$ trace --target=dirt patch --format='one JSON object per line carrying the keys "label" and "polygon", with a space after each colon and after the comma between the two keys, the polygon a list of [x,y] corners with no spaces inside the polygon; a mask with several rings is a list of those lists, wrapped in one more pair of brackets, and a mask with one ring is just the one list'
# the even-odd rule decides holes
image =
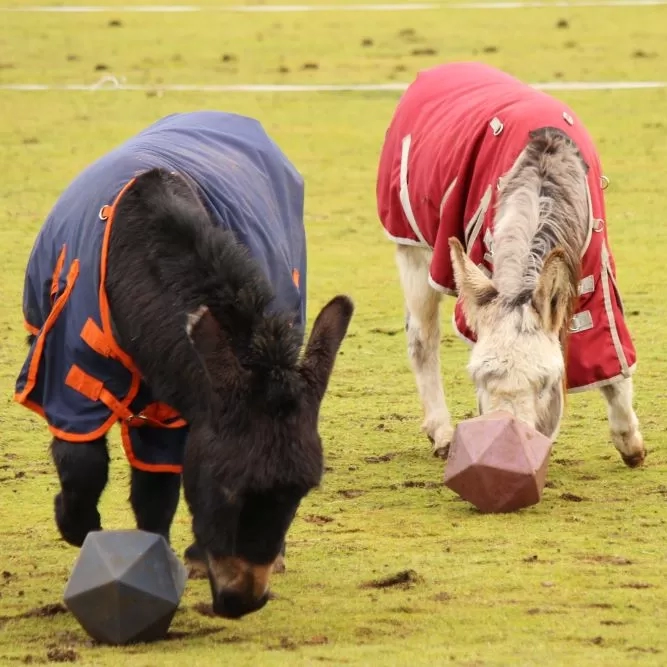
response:
{"label": "dirt patch", "polygon": [[396,453],[391,452],[386,454],[378,456],[369,456],[364,458],[365,462],[370,464],[377,463],[388,462],[395,458]]}
{"label": "dirt patch", "polygon": [[364,38],[361,42],[361,46],[364,47],[368,47],[373,46],[374,42],[373,39],[369,38]]}
{"label": "dirt patch", "polygon": [[648,583],[644,582],[630,582],[632,583],[621,584],[620,588],[635,589],[645,589],[652,588],[653,584]]}
{"label": "dirt patch", "polygon": [[562,18],[558,20],[556,24],[556,28],[561,29],[565,29],[569,28],[569,23],[566,19]]}
{"label": "dirt patch", "polygon": [[307,515],[303,517],[304,521],[318,525],[325,525],[334,521],[335,520],[331,517],[323,515]]}
{"label": "dirt patch", "polygon": [[315,62],[307,62],[302,65],[301,69],[304,70],[318,70],[319,68],[319,64]]}
{"label": "dirt patch", "polygon": [[497,46],[492,45],[483,47],[482,52],[488,54],[497,53],[499,49],[498,48]]}
{"label": "dirt patch", "polygon": [[303,641],[304,645],[325,645],[329,643],[328,637],[321,635],[316,635],[307,640]]}
{"label": "dirt patch", "polygon": [[108,26],[111,27],[122,27],[122,21],[118,19],[113,19],[108,22]]}
{"label": "dirt patch", "polygon": [[47,651],[47,659],[51,662],[61,663],[72,662],[76,662],[79,657],[75,650],[71,648],[53,647]]}
{"label": "dirt patch", "polygon": [[[8,616],[0,616],[0,628],[8,621],[31,618],[49,618],[61,614],[68,613],[68,609],[61,603],[52,603],[40,607],[34,608],[19,614]],[[19,595],[24,592],[19,591]]]}
{"label": "dirt patch", "polygon": [[630,55],[632,56],[630,57],[639,59],[640,58],[653,58],[657,56],[658,54],[654,52],[647,52],[642,49],[637,49]]}
{"label": "dirt patch", "polygon": [[288,650],[292,651],[298,649],[298,643],[291,639],[287,637],[281,637],[278,643],[276,644],[267,645],[266,648],[268,650]]}
{"label": "dirt patch", "polygon": [[411,480],[407,480],[402,483],[402,487],[409,488],[441,488],[443,484],[436,482],[429,481]]}
{"label": "dirt patch", "polygon": [[52,603],[40,607],[34,608],[17,616],[21,618],[43,618],[52,617],[61,614],[68,613],[68,610],[63,603]]}
{"label": "dirt patch", "polygon": [[605,609],[612,609],[613,605],[609,603],[592,603],[586,606],[590,607],[588,608]]}
{"label": "dirt patch", "polygon": [[[380,420],[391,420],[404,421],[409,419],[409,416],[401,414],[395,413],[391,413],[389,414],[380,416]],[[405,67],[402,67],[401,71],[405,71]],[[396,69],[399,69],[398,65]]]}
{"label": "dirt patch", "polygon": [[365,494],[366,493],[364,490],[354,489],[343,489],[336,492],[341,496],[347,499],[353,499]]}
{"label": "dirt patch", "polygon": [[624,557],[601,554],[599,555],[591,554],[578,555],[578,559],[586,562],[604,564],[616,565],[623,566],[632,565],[633,561]]}
{"label": "dirt patch", "polygon": [[394,336],[398,334],[403,332],[403,329],[396,329],[378,328],[374,328],[370,330],[370,334],[379,334],[389,336]]}
{"label": "dirt patch", "polygon": [[360,588],[371,588],[378,589],[395,588],[408,589],[423,581],[422,577],[414,570],[409,569],[402,571],[390,576],[361,584]]}
{"label": "dirt patch", "polygon": [[560,499],[565,501],[572,502],[584,502],[588,500],[587,498],[571,493],[567,492],[560,495]]}
{"label": "dirt patch", "polygon": [[434,56],[438,53],[436,49],[428,47],[424,48],[413,49],[411,53],[412,56]]}
{"label": "dirt patch", "polygon": [[628,652],[638,652],[652,654],[658,654],[662,651],[653,647],[648,647],[632,646],[627,649]]}
{"label": "dirt patch", "polygon": [[412,28],[407,28],[400,30],[397,34],[398,37],[409,41],[414,40],[417,36],[416,30]]}
{"label": "dirt patch", "polygon": [[212,618],[219,618],[214,612],[211,604],[206,603],[198,603],[194,604],[192,608],[201,615]]}
{"label": "dirt patch", "polygon": [[560,458],[552,460],[554,463],[560,465],[569,467],[572,466],[577,466],[583,463],[583,460],[573,459],[567,459]]}
{"label": "dirt patch", "polygon": [[204,637],[219,633],[226,630],[224,627],[210,628],[201,628],[191,631],[169,631],[166,636],[166,640],[173,640],[188,639]]}
{"label": "dirt patch", "polygon": [[109,66],[105,64],[101,63],[100,63],[96,65],[95,64],[94,71],[107,71],[109,70]]}
{"label": "dirt patch", "polygon": [[611,626],[620,626],[627,625],[627,623],[623,621],[607,620],[602,620],[600,625]]}

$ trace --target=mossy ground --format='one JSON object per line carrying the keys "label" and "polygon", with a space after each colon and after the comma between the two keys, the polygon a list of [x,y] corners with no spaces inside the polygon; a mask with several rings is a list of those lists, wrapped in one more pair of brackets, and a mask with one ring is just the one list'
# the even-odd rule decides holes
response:
{"label": "mossy ground", "polygon": [[[431,457],[427,440],[419,432],[421,413],[405,352],[402,303],[390,244],[382,232],[375,213],[374,178],[381,142],[399,95],[383,93],[261,94],[160,93],[159,83],[318,82],[328,83],[410,81],[419,68],[450,59],[484,59],[528,80],[666,80],[665,7],[643,7],[382,13],[252,14],[2,14],[0,21],[0,82],[92,83],[106,73],[157,87],[147,92],[0,92],[0,653],[0,664],[72,660],[88,665],[332,664],[583,665],[663,664],[667,660],[666,457],[664,452],[667,349],[663,328],[667,313],[664,295],[667,90],[557,93],[577,110],[597,141],[611,186],[607,192],[608,220],[626,311],[639,353],[635,398],[649,452],[644,469],[627,470],[608,440],[604,401],[595,393],[574,395],[549,469],[549,485],[539,506],[509,516],[481,516],[441,485],[444,464]],[[59,540],[52,518],[52,498],[58,484],[47,453],[48,434],[42,422],[12,402],[13,383],[25,353],[21,313],[23,270],[38,227],[60,192],[82,168],[130,135],[167,113],[204,108],[221,109],[257,116],[302,172],[307,184],[306,219],[309,247],[309,314],[311,319],[331,296],[342,291],[355,298],[356,312],[323,406],[321,426],[328,464],[322,487],[305,500],[289,534],[287,574],[273,578],[278,598],[261,611],[235,623],[198,614],[196,604],[209,599],[206,582],[190,581],[168,641],[120,649],[93,646],[69,614],[48,615],[43,605],[58,603],[77,552]],[[451,301],[443,308],[443,371],[450,409],[458,420],[474,410],[474,395],[465,371],[466,349],[450,332]],[[127,468],[114,433],[112,478],[101,505],[107,528],[131,527]],[[412,583],[375,590],[363,584],[409,569],[417,574]],[[172,534],[180,553],[190,538],[188,514],[181,504]]]}

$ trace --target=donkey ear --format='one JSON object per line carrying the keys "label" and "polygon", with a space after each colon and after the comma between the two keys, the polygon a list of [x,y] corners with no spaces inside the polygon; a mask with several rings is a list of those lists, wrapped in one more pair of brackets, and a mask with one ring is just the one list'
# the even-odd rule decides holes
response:
{"label": "donkey ear", "polygon": [[200,306],[197,310],[187,315],[186,332],[194,348],[201,358],[209,376],[215,386],[226,386],[239,382],[244,374],[243,368],[236,357],[231,347],[229,339],[207,306]]}
{"label": "donkey ear", "polygon": [[558,333],[564,325],[573,299],[575,295],[574,288],[576,284],[576,279],[566,260],[565,252],[560,248],[555,248],[550,252],[545,261],[533,294],[533,304],[541,319],[543,328],[550,333]]}
{"label": "donkey ear", "polygon": [[314,323],[301,364],[301,372],[312,391],[318,405],[323,399],[339,348],[347,332],[348,326],[354,311],[354,304],[347,296],[339,295],[332,299],[320,312]]}
{"label": "donkey ear", "polygon": [[480,308],[492,301],[498,294],[497,290],[490,279],[481,271],[467,255],[460,241],[455,237],[450,237],[449,242],[451,259],[457,288],[460,295],[465,316],[469,326],[476,332]]}

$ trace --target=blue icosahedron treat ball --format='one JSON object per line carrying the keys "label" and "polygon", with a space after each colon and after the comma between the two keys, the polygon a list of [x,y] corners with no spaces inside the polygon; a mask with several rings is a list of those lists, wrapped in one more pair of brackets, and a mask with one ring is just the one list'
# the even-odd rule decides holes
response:
{"label": "blue icosahedron treat ball", "polygon": [[165,637],[185,588],[187,577],[186,569],[173,552],[165,539],[159,535],[139,530],[94,531],[87,535],[65,589],[64,600],[66,605],[84,629],[93,639],[106,644],[118,645],[136,642],[149,642]]}

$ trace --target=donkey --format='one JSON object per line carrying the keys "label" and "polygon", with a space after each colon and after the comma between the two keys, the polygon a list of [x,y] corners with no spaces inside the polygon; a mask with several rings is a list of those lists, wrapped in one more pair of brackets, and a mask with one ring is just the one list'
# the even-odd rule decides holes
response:
{"label": "donkey", "polygon": [[388,235],[397,245],[396,260],[405,301],[408,354],[425,414],[422,429],[431,440],[435,456],[447,457],[453,429],[440,377],[438,308],[443,294],[458,296],[453,319],[456,332],[473,347],[467,368],[476,388],[479,413],[506,409],[548,437],[556,439],[563,415],[565,393],[599,388],[607,403],[612,442],[628,467],[640,466],[646,454],[633,403],[633,375],[637,354],[624,320],[607,233],[603,192],[606,183],[593,142],[577,116],[564,104],[500,71],[480,63],[452,63],[421,72],[402,97],[386,135],[380,159],[377,184],[378,215]]}
{"label": "donkey", "polygon": [[318,428],[319,409],[354,309],[349,297],[338,295],[316,317],[304,352],[306,246],[303,222],[303,179],[256,121],[229,113],[199,112],[165,117],[91,165],[65,190],[39,233],[27,267],[23,312],[30,335],[30,352],[17,381],[16,400],[44,416],[52,433],[51,453],[62,487],[55,498],[55,521],[64,541],[79,547],[89,532],[103,529],[97,506],[108,479],[107,431],[117,421],[131,468],[130,501],[138,528],[169,538],[182,482],[195,540],[185,553],[187,564],[208,574],[215,613],[233,619],[262,608],[269,596],[269,575],[279,564],[286,534],[303,497],[321,482],[324,455]]}

